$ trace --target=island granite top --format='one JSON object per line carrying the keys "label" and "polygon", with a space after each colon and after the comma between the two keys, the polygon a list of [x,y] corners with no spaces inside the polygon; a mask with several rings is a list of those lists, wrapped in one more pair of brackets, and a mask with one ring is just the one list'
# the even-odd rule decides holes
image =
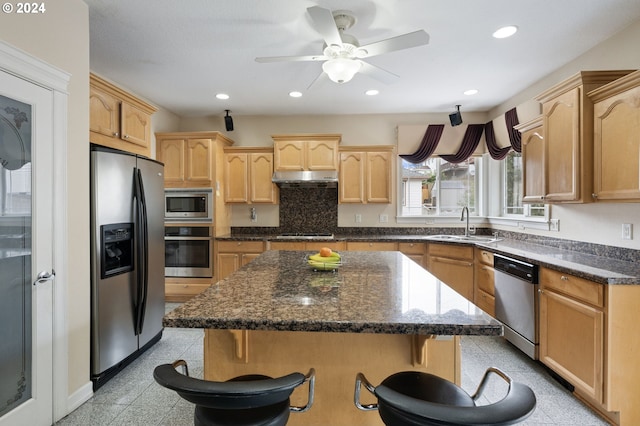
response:
{"label": "island granite top", "polygon": [[306,262],[305,257],[315,252],[271,250],[265,252],[251,262],[166,315],[162,323],[168,327],[294,331],[441,335],[502,335],[502,325],[400,252],[343,251],[342,256],[343,264],[335,271],[315,271]]}

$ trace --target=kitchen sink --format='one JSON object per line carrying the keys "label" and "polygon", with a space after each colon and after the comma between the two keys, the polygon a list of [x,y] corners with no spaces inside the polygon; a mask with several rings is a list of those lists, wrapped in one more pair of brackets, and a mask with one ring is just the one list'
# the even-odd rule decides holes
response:
{"label": "kitchen sink", "polygon": [[467,236],[463,235],[433,235],[431,236],[427,236],[426,239],[436,241],[442,241],[463,242],[476,243],[474,242],[483,243],[490,243],[499,241],[502,239],[494,236],[483,236],[471,235]]}

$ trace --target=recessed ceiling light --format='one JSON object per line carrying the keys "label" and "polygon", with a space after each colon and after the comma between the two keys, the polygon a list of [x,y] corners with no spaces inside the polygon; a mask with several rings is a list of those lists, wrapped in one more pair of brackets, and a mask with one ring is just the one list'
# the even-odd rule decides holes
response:
{"label": "recessed ceiling light", "polygon": [[518,28],[517,26],[507,26],[500,28],[493,33],[493,37],[501,39],[501,38],[505,38],[509,37],[513,35],[517,32]]}
{"label": "recessed ceiling light", "polygon": [[477,94],[478,92],[478,90],[476,89],[470,89],[465,91],[464,90],[464,95],[468,95],[468,96]]}
{"label": "recessed ceiling light", "polygon": [[298,98],[302,96],[302,93],[298,91],[293,91],[289,93],[289,96],[294,98]]}
{"label": "recessed ceiling light", "polygon": [[216,93],[216,98],[221,100],[225,100],[229,99],[229,95],[224,93],[218,93],[217,95]]}
{"label": "recessed ceiling light", "polygon": [[379,92],[379,91],[375,89],[370,89],[365,92],[366,95],[370,96],[374,96],[380,93]]}

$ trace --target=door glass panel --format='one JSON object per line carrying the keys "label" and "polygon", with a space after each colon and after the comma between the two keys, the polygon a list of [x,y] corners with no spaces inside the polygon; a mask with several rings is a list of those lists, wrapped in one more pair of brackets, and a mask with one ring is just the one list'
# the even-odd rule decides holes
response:
{"label": "door glass panel", "polygon": [[32,392],[31,362],[32,358],[32,300],[31,267],[31,141],[32,112],[30,105],[0,95],[0,277],[0,343],[0,417],[31,398]]}

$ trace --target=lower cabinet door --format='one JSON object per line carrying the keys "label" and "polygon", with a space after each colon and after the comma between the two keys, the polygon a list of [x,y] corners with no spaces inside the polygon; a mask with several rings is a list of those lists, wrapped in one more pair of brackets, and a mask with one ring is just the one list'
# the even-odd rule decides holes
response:
{"label": "lower cabinet door", "polygon": [[603,361],[604,315],[603,311],[544,288],[540,296],[540,360],[565,379],[575,386],[576,392],[589,397],[598,403],[603,403]]}

